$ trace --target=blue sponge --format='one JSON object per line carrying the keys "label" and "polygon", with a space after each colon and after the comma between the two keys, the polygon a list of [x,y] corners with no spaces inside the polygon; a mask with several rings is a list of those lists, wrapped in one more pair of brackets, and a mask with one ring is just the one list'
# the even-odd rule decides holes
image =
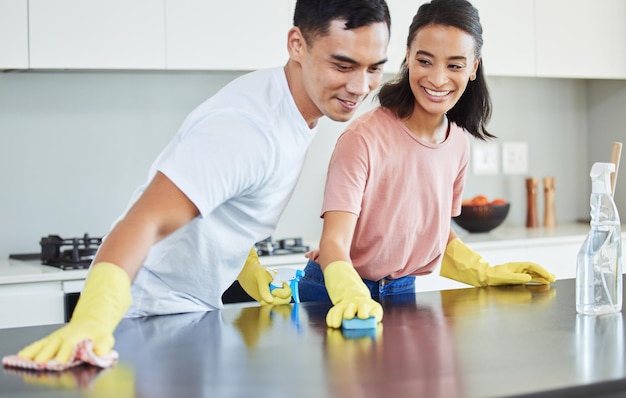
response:
{"label": "blue sponge", "polygon": [[377,322],[375,316],[371,316],[366,319],[361,319],[357,317],[348,320],[343,318],[342,322],[342,329],[369,329],[376,328]]}

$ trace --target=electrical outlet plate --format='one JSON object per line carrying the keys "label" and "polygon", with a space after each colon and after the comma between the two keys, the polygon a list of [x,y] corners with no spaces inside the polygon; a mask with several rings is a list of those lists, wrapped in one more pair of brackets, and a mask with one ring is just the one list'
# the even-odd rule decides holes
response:
{"label": "electrical outlet plate", "polygon": [[497,175],[499,172],[499,147],[497,143],[474,143],[472,156],[473,172],[474,175]]}
{"label": "electrical outlet plate", "polygon": [[528,142],[508,142],[503,144],[502,149],[502,166],[504,174],[528,174]]}

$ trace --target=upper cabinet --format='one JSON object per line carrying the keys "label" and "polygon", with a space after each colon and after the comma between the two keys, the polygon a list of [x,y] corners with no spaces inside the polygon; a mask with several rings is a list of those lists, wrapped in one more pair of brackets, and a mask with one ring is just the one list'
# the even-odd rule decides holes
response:
{"label": "upper cabinet", "polygon": [[[484,73],[488,75],[507,76],[534,76],[536,72],[535,49],[535,14],[534,0],[471,0],[472,4],[478,9],[483,29],[483,45],[482,52]],[[388,53],[389,63],[385,68],[386,72],[397,72],[406,53],[406,43],[410,25],[419,7],[429,0],[387,0],[392,19],[391,40]]]}
{"label": "upper cabinet", "polygon": [[626,2],[622,0],[604,0],[598,4],[583,0],[471,0],[479,11],[484,32],[484,46],[483,50],[485,73],[489,75],[572,78],[607,78],[622,79],[626,78]]}
{"label": "upper cabinet", "polygon": [[546,77],[601,78],[626,78],[626,0],[603,0],[599,2],[590,2],[586,0],[536,0],[536,26],[537,76]]}
{"label": "upper cabinet", "polygon": [[292,0],[264,0],[260,1],[242,0],[217,1],[195,0],[165,0],[167,64],[167,69],[230,70],[249,70],[284,65],[288,59],[287,44],[287,34],[292,24]]}
{"label": "upper cabinet", "polygon": [[29,0],[30,68],[105,69],[165,69],[165,26],[163,1],[151,0]]}
{"label": "upper cabinet", "polygon": [[[182,0],[0,0],[0,69],[96,69],[249,70],[282,65],[288,60],[287,33],[291,26],[295,0],[232,0],[228,1]],[[626,79],[626,0],[604,0],[597,5],[585,0],[471,0],[479,11],[484,32],[483,58],[485,74],[493,76],[592,78]],[[428,0],[388,0],[392,21],[386,73],[398,72],[405,55],[408,30],[417,9]]]}
{"label": "upper cabinet", "polygon": [[530,0],[473,0],[472,4],[478,9],[483,31],[483,47],[482,52],[484,72],[486,75],[507,76],[534,76],[536,72],[535,43],[535,14],[534,1]]}
{"label": "upper cabinet", "polygon": [[429,1],[427,0],[387,0],[388,5],[391,17],[391,23],[390,44],[388,50],[388,61],[384,69],[386,73],[394,73],[398,72],[403,61],[406,55],[406,46],[410,26],[415,15],[420,5]]}
{"label": "upper cabinet", "polygon": [[27,0],[0,0],[0,69],[23,69],[28,68],[28,19],[27,15],[28,9],[28,4]]}

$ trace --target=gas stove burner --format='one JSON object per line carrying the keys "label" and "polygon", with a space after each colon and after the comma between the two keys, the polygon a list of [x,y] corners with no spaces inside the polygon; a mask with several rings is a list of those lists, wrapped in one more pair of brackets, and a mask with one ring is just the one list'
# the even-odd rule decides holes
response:
{"label": "gas stove burner", "polygon": [[86,234],[81,238],[74,238],[64,239],[57,235],[50,235],[41,239],[40,243],[41,247],[41,259],[43,264],[54,266],[64,269],[81,269],[89,267],[96,254],[98,247],[102,242],[102,238],[94,238]]}
{"label": "gas stove burner", "polygon": [[284,255],[302,253],[309,251],[309,246],[303,245],[302,238],[289,238],[273,241],[271,236],[255,244],[258,256],[265,256]]}

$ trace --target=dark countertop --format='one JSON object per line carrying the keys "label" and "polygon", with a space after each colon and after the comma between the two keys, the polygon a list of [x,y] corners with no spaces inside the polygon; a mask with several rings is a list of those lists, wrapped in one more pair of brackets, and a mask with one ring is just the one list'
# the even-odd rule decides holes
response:
{"label": "dark countertop", "polygon": [[[575,280],[559,280],[551,286],[518,286],[495,288],[473,288],[392,296],[384,301],[385,313],[383,324],[374,332],[351,335],[326,328],[325,317],[329,304],[307,303],[270,308],[246,305],[232,305],[221,311],[123,320],[115,333],[120,360],[113,368],[97,373],[94,368],[80,368],[60,375],[19,373],[5,368],[0,374],[0,396],[23,397],[37,396],[54,397],[99,396],[132,397],[352,397],[445,397],[568,396],[583,397],[616,396],[615,391],[626,392],[626,375],[623,316],[583,317],[575,313]],[[22,347],[54,330],[55,325],[0,330],[0,356],[14,353]]]}

